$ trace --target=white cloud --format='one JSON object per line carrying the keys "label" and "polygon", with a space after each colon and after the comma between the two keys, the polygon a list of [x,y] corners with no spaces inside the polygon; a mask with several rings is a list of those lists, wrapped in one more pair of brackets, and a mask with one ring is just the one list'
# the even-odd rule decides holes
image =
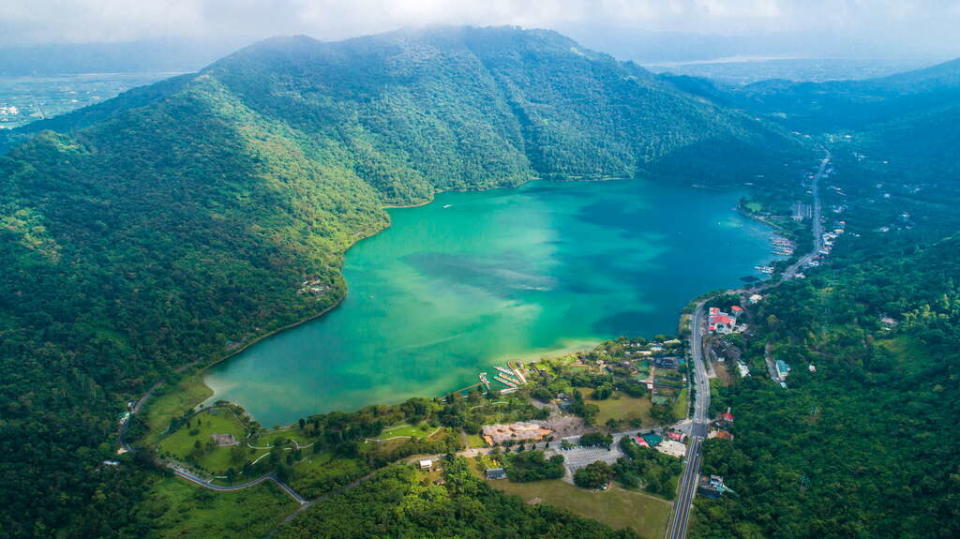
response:
{"label": "white cloud", "polygon": [[558,27],[571,24],[718,34],[746,34],[762,32],[831,32],[861,39],[913,39],[920,43],[957,41],[956,28],[960,28],[960,0],[1,0],[0,5],[0,41],[7,43],[65,41],[116,41],[166,36],[223,37],[252,39],[280,34],[305,33],[327,40],[387,30],[403,26],[431,24],[513,24],[531,27]]}

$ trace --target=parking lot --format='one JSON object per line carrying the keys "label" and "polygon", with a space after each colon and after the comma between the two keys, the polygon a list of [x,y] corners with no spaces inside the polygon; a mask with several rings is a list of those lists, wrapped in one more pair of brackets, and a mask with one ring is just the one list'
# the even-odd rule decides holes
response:
{"label": "parking lot", "polygon": [[[596,461],[601,461],[612,464],[623,455],[619,446],[620,439],[625,436],[635,436],[639,431],[619,433],[614,435],[614,441],[609,450],[604,447],[586,447],[578,446],[565,450],[559,449],[559,444],[550,444],[554,446],[547,450],[547,455],[559,454],[564,456],[567,473],[565,475],[564,480],[571,483],[575,471]],[[563,440],[573,443],[578,442],[579,436],[571,436]]]}

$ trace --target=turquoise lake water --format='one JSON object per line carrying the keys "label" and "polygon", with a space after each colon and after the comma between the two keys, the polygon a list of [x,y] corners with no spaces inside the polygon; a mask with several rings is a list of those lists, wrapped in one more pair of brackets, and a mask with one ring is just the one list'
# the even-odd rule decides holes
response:
{"label": "turquoise lake water", "polygon": [[260,342],[238,356],[211,369],[205,379],[217,398],[238,402],[265,426],[290,423],[309,414],[334,410],[352,410],[372,403],[394,403],[413,396],[434,396],[476,383],[478,373],[509,359],[530,358],[561,350],[583,348],[612,336],[675,333],[680,310],[691,298],[712,289],[737,286],[742,276],[757,275],[753,266],[770,261],[770,230],[739,215],[734,209],[738,195],[675,187],[642,180],[631,181],[558,183],[534,182],[517,189],[441,194],[432,204],[417,208],[390,210],[393,227],[352,247],[346,256],[344,272],[350,291],[341,306],[327,315]]}

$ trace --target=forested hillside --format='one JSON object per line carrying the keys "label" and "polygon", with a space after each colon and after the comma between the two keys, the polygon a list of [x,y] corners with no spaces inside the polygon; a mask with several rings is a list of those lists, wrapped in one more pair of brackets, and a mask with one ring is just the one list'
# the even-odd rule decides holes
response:
{"label": "forested hillside", "polygon": [[[736,418],[733,440],[711,439],[705,443],[704,472],[721,474],[737,494],[720,500],[698,499],[695,535],[707,537],[752,536],[803,537],[846,536],[883,537],[952,537],[960,533],[960,455],[956,450],[960,368],[957,298],[960,279],[956,169],[947,168],[949,143],[931,148],[927,168],[920,171],[880,161],[878,156],[864,157],[866,141],[833,144],[837,175],[829,180],[824,200],[828,209],[846,209],[840,216],[830,211],[827,224],[844,218],[847,230],[823,266],[807,271],[807,279],[786,283],[771,291],[753,310],[754,328],[737,344],[754,373],[719,390],[711,403],[715,414],[731,406]],[[791,365],[786,389],[769,380],[764,360],[767,355]],[[949,130],[935,129],[925,135],[949,135]]]}
{"label": "forested hillside", "polygon": [[629,538],[638,536],[630,529],[615,531],[597,522],[580,518],[563,510],[544,505],[527,505],[518,497],[506,495],[490,487],[471,473],[467,459],[456,457],[445,461],[441,478],[425,477],[406,465],[392,466],[348,493],[335,496],[327,502],[310,508],[300,517],[280,529],[277,537],[487,537]]}
{"label": "forested hillside", "polygon": [[[894,250],[884,249],[873,240],[859,241],[851,257],[808,281],[786,285],[765,300],[757,315],[766,322],[747,348],[747,357],[762,357],[765,343],[773,344],[775,356],[794,367],[785,390],[761,376],[748,377],[721,391],[713,404],[716,411],[731,406],[737,415],[733,441],[717,439],[706,442],[704,472],[723,474],[738,496],[697,502],[704,517],[696,530],[698,536],[714,537],[743,536],[823,537],[828,536],[911,537],[953,537],[960,533],[960,462],[955,441],[960,434],[955,418],[960,411],[960,344],[957,278],[960,274],[959,244],[955,236],[922,249],[900,245]],[[808,372],[808,363],[816,366],[816,372]]]}
{"label": "forested hillside", "polygon": [[346,290],[339,273],[341,254],[355,241],[388,225],[382,205],[427,202],[437,190],[489,188],[540,178],[597,178],[651,175],[664,181],[735,184],[762,173],[772,182],[800,146],[762,122],[673,89],[638,68],[589,51],[554,33],[505,29],[449,29],[397,33],[336,43],[321,43],[305,38],[279,38],[247,48],[194,75],[131,91],[115,99],[14,133],[0,166],[0,468],[0,528],[9,536],[47,535],[52,528],[74,535],[101,535],[126,522],[141,489],[133,464],[124,460],[120,470],[100,463],[115,456],[117,419],[125,404],[181,366],[217,360],[265,333],[318,314],[339,302]]}

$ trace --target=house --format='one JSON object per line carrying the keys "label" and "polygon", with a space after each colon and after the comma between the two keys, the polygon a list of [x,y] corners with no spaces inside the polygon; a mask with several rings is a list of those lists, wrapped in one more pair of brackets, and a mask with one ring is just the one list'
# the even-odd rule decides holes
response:
{"label": "house", "polygon": [[[726,334],[733,332],[736,328],[737,321],[736,316],[732,316],[716,307],[709,308],[708,326],[708,330],[713,333]],[[742,309],[737,306],[733,306],[739,309],[742,313]]]}
{"label": "house", "polygon": [[731,412],[731,408],[729,406],[726,411],[720,414],[718,420],[720,422],[731,423],[735,422],[735,418]]}
{"label": "house", "polygon": [[749,369],[745,363],[738,361],[737,363],[737,367],[740,377],[749,377],[750,375]]}
{"label": "house", "polygon": [[485,474],[487,480],[497,480],[504,479],[508,476],[503,468],[491,468],[486,470]]}
{"label": "house", "polygon": [[663,442],[663,437],[651,432],[652,433],[645,434],[641,436],[643,440],[647,443],[648,447],[655,448]]}
{"label": "house", "polygon": [[725,313],[715,316],[711,316],[709,322],[709,330],[721,334],[728,334],[732,332],[736,325],[736,320]]}
{"label": "house", "polygon": [[787,377],[791,369],[787,363],[782,360],[777,359],[775,362],[776,373],[779,380],[784,381]]}
{"label": "house", "polygon": [[681,432],[670,431],[666,433],[666,434],[669,439],[675,441],[682,442],[685,437],[685,434]]}
{"label": "house", "polygon": [[753,294],[748,298],[750,303],[752,304],[756,304],[763,300],[763,296],[759,294]]}
{"label": "house", "polygon": [[734,317],[739,317],[744,312],[743,308],[737,305],[733,305],[730,309]]}
{"label": "house", "polygon": [[711,430],[708,434],[708,439],[712,439],[717,438],[722,439],[733,440],[734,436],[733,434],[724,430]]}
{"label": "house", "polygon": [[423,460],[419,460],[418,465],[420,469],[420,470],[424,470],[428,471],[431,470],[433,465],[432,460],[428,459],[421,459]]}
{"label": "house", "polygon": [[678,358],[674,357],[658,357],[653,359],[653,363],[657,368],[670,369],[675,369],[679,366]]}
{"label": "house", "polygon": [[643,437],[639,436],[634,436],[633,439],[636,443],[642,447],[646,447],[649,448],[650,446]]}
{"label": "house", "polygon": [[726,492],[734,492],[725,485],[722,477],[717,475],[702,475],[698,483],[698,493],[709,498],[718,498]]}

